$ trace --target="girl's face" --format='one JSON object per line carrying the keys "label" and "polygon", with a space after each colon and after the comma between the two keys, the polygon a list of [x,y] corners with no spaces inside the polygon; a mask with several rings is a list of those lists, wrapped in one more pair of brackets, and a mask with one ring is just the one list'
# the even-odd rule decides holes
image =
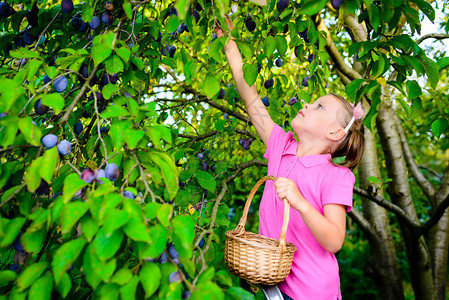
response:
{"label": "girl's face", "polygon": [[338,121],[338,117],[343,111],[343,107],[333,95],[326,95],[321,97],[311,104],[305,104],[303,108],[298,113],[291,123],[292,128],[299,137],[307,135],[317,138],[326,138],[330,132],[339,128],[342,128]]}

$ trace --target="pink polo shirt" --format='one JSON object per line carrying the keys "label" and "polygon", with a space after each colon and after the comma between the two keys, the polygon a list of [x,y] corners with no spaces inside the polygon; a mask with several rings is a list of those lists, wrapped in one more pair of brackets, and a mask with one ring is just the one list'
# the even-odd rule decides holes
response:
{"label": "pink polo shirt", "polygon": [[[349,212],[352,206],[352,194],[355,178],[353,174],[348,168],[335,166],[329,162],[330,154],[316,155],[297,157],[296,153],[298,142],[294,139],[292,131],[287,133],[276,124],[270,136],[264,157],[268,160],[268,175],[289,178],[296,183],[301,194],[323,215],[323,206],[330,203],[345,205]],[[283,283],[278,284],[279,289],[292,298],[302,300],[330,300],[341,299],[338,263],[334,255],[322,248],[312,235],[298,211],[290,209],[290,220],[286,236],[286,240],[295,244],[298,249],[295,253],[290,274]],[[259,210],[259,234],[269,237],[279,239],[283,220],[284,202],[279,200],[272,180],[266,182]]]}

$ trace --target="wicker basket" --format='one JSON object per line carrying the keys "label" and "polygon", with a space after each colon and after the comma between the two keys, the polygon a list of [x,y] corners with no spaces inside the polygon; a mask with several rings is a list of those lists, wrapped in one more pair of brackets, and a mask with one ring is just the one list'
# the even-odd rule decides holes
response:
{"label": "wicker basket", "polygon": [[258,284],[273,285],[285,280],[290,271],[293,257],[296,247],[294,244],[290,243],[285,240],[289,219],[289,214],[290,206],[286,200],[285,204],[283,224],[279,240],[262,236],[260,235],[245,231],[245,226],[250,205],[253,197],[259,186],[268,180],[276,180],[277,178],[273,176],[265,176],[257,182],[251,191],[246,202],[242,216],[239,223],[235,229],[226,232],[226,241],[224,255],[225,262],[231,273],[252,283]]}

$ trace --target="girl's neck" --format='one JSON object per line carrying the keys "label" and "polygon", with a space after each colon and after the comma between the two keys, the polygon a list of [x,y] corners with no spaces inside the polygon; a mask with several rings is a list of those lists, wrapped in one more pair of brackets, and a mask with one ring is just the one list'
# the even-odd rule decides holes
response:
{"label": "girl's neck", "polygon": [[323,146],[322,143],[311,143],[299,142],[297,148],[296,152],[296,156],[299,157],[311,155],[318,155],[323,154],[330,153],[330,147],[328,146]]}

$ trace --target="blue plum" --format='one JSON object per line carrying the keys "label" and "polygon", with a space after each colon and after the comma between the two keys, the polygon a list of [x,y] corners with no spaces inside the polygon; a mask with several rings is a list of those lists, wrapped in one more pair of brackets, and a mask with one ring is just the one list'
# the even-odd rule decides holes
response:
{"label": "blue plum", "polygon": [[124,191],[123,194],[124,197],[127,198],[131,199],[135,199],[135,195],[130,191]]}
{"label": "blue plum", "polygon": [[50,149],[54,147],[58,144],[58,139],[56,135],[50,134],[46,134],[41,140],[42,143],[45,148]]}
{"label": "blue plum", "polygon": [[111,163],[107,165],[105,169],[106,178],[107,178],[112,181],[116,181],[119,176],[119,170],[118,166],[114,163]]}
{"label": "blue plum", "polygon": [[74,126],[74,131],[76,135],[79,135],[83,130],[83,124],[81,122],[77,122]]}
{"label": "blue plum", "polygon": [[100,18],[97,16],[93,16],[92,20],[91,20],[90,24],[89,24],[92,30],[96,30],[100,27],[101,23]]}
{"label": "blue plum", "polygon": [[61,8],[65,14],[71,14],[73,12],[74,6],[72,0],[62,0],[61,3]]}
{"label": "blue plum", "polygon": [[70,142],[66,140],[62,140],[59,144],[58,147],[58,151],[61,155],[65,156],[70,154],[71,152],[71,144]]}
{"label": "blue plum", "polygon": [[56,92],[61,93],[65,91],[67,89],[68,85],[68,79],[64,76],[62,76],[58,78],[53,82],[53,86]]}

